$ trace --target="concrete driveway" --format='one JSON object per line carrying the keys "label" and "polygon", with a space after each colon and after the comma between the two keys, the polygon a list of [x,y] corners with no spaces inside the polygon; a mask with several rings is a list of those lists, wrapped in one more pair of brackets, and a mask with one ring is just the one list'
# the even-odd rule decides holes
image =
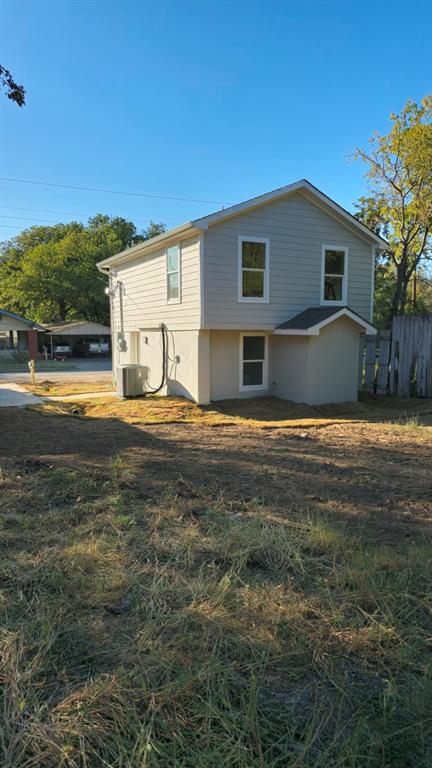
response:
{"label": "concrete driveway", "polygon": [[6,383],[0,383],[0,407],[24,407],[28,405],[33,405],[42,403],[42,399],[27,391],[21,385],[11,382]]}

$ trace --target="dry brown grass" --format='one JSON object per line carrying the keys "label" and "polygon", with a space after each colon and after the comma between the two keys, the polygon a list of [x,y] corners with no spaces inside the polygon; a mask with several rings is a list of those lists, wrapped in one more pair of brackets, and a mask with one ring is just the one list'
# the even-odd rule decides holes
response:
{"label": "dry brown grass", "polygon": [[[92,401],[91,398],[79,404],[82,414],[90,418],[117,419],[133,425],[183,423],[221,426],[230,424],[234,425],[263,428],[302,428],[323,427],[330,424],[340,424],[366,421],[376,423],[395,423],[412,427],[414,421],[423,426],[432,425],[432,406],[430,401],[420,400],[397,400],[390,398],[363,397],[359,402],[313,406],[270,397],[239,400],[223,401],[206,406],[200,406],[182,397],[168,397],[146,396],[148,397],[120,400],[116,397]],[[47,413],[52,410],[48,404],[41,408]],[[65,410],[70,410],[73,406],[69,404]]]}
{"label": "dry brown grass", "polygon": [[51,396],[56,397],[67,396],[84,393],[104,392],[113,390],[112,383],[105,380],[98,381],[72,380],[65,382],[47,379],[34,385],[28,384],[23,384],[25,389],[39,396]]}
{"label": "dry brown grass", "polygon": [[3,768],[313,768],[426,768],[432,764],[432,684],[430,675],[432,575],[430,476],[430,403],[380,404],[373,401],[326,413],[269,400],[200,409],[185,401],[151,398],[139,401],[80,403],[90,418],[44,417],[40,412],[3,409],[0,452],[4,457],[0,479],[0,763]]}

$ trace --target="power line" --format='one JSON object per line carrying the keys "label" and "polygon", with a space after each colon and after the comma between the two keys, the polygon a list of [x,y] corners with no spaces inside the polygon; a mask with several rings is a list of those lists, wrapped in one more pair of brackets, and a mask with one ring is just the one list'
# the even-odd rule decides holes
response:
{"label": "power line", "polygon": [[81,213],[60,211],[52,209],[42,209],[30,207],[24,207],[12,206],[0,204],[0,209],[16,210],[25,211],[30,211],[48,213],[53,213],[61,215],[81,216],[83,217],[91,214],[85,214]]}
{"label": "power line", "polygon": [[[24,217],[2,214],[0,214],[0,218],[31,222],[40,223],[54,224],[55,225],[60,223],[64,223],[57,220],[51,220],[42,218],[28,217]],[[141,224],[151,223],[151,220],[141,220]],[[73,215],[72,213],[67,215]],[[69,221],[65,223],[70,223]]]}
{"label": "power line", "polygon": [[58,224],[59,222],[54,220],[40,219],[35,218],[31,217],[24,217],[5,215],[0,214],[0,218],[3,218],[24,221],[41,223],[45,223]]}
{"label": "power line", "polygon": [[[28,207],[11,206],[0,204],[0,210],[4,209],[20,211],[29,211],[47,213],[69,216],[76,216],[82,218],[91,218],[96,215],[94,212],[92,214],[86,213],[88,214],[73,212],[68,212],[51,209],[43,209]],[[149,219],[143,220],[133,217],[133,221],[137,223],[144,224],[151,223],[154,219]],[[119,216],[124,219],[124,217],[117,213],[113,214],[105,214],[113,218]],[[3,218],[17,218],[5,215],[4,215]],[[173,222],[163,222],[168,224],[175,223]]]}
{"label": "power line", "polygon": [[16,225],[0,224],[0,229],[3,228],[7,228],[17,230],[22,230],[22,226],[21,228],[20,225]]}
{"label": "power line", "polygon": [[148,198],[160,199],[185,202],[202,203],[220,205],[231,205],[225,201],[220,201],[191,198],[186,198],[174,196],[163,195],[159,195],[147,193],[112,190],[100,188],[95,188],[75,185],[71,185],[52,183],[32,180],[20,179],[8,177],[0,177],[0,180],[9,182],[35,185],[76,190],[81,191],[87,191],[112,194]]}

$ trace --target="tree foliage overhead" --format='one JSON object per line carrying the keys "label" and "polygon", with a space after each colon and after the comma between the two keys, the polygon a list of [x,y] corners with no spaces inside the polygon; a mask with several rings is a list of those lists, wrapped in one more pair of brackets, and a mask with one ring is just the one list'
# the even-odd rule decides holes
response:
{"label": "tree foliage overhead", "polygon": [[392,127],[387,135],[375,133],[370,140],[368,149],[357,149],[355,155],[368,165],[367,177],[370,183],[370,195],[359,198],[356,215],[365,224],[388,240],[389,249],[377,255],[377,288],[384,291],[381,297],[387,305],[384,310],[389,322],[395,314],[401,314],[410,309],[411,295],[410,282],[417,271],[427,274],[432,248],[432,95],[428,95],[418,104],[409,100],[400,113],[391,115]]}
{"label": "tree foliage overhead", "polygon": [[105,323],[109,321],[109,307],[105,292],[106,280],[97,270],[96,263],[165,230],[165,226],[151,222],[147,230],[139,235],[134,224],[120,217],[111,217],[98,213],[85,225],[79,222],[49,226],[34,226],[22,232],[16,237],[3,244],[0,253],[0,306],[4,309],[26,316],[39,323],[69,320],[80,318]]}
{"label": "tree foliage overhead", "polygon": [[20,107],[24,106],[25,102],[25,90],[23,86],[16,83],[10,71],[1,65],[0,66],[0,86],[5,89],[7,98],[15,102]]}

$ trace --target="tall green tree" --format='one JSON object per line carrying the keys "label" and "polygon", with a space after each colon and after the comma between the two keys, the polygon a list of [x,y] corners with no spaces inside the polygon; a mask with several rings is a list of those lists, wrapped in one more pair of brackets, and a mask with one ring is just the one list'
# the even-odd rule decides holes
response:
{"label": "tall green tree", "polygon": [[368,168],[366,173],[370,186],[370,195],[359,198],[356,215],[359,219],[387,239],[390,248],[377,254],[377,298],[382,301],[381,312],[383,321],[390,323],[393,315],[406,313],[410,305],[409,283],[418,269],[427,270],[432,254],[432,95],[428,95],[419,104],[409,100],[400,113],[391,115],[391,130],[386,134],[373,133],[367,149],[356,148],[355,156],[367,164]]}
{"label": "tall green tree", "polygon": [[[122,218],[99,214],[90,219],[86,227],[80,222],[55,225],[51,227],[32,227],[3,245],[0,255],[0,307],[27,316],[40,323],[81,318],[106,323],[109,318],[109,308],[105,292],[106,280],[97,270],[96,263],[117,253],[147,238],[148,229],[139,235],[133,223]],[[158,232],[165,230],[163,225],[151,225],[159,227]]]}

